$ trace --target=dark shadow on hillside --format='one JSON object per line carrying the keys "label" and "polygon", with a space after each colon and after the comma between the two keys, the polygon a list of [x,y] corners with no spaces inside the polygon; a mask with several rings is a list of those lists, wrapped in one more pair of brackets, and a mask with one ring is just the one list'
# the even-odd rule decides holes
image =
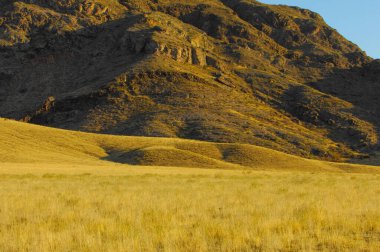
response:
{"label": "dark shadow on hillside", "polygon": [[[345,144],[354,150],[365,154],[359,158],[368,158],[374,155],[380,148],[378,139],[380,135],[380,61],[374,61],[361,67],[357,67],[349,69],[337,69],[331,74],[320,80],[308,84],[311,88],[304,86],[295,86],[286,91],[283,100],[287,110],[294,116],[305,123],[330,130],[329,138],[337,142]],[[352,107],[336,100],[334,96],[352,104]],[[352,162],[362,162],[354,159]],[[315,89],[323,93],[315,92]]]}
{"label": "dark shadow on hillside", "polygon": [[[315,83],[309,84],[322,92],[327,93],[340,98],[351,103],[354,107],[350,111],[357,117],[370,123],[374,126],[376,131],[375,133],[377,138],[380,138],[380,60],[375,60],[361,67],[356,67],[348,70],[342,69],[337,70],[332,74],[324,79]],[[379,158],[378,159],[380,147],[378,139],[372,147],[367,149],[365,135],[360,147],[359,148],[360,150],[364,149],[369,154],[369,158],[365,158],[365,160],[350,160],[353,162],[366,163],[380,165]],[[369,160],[376,160],[374,162]]]}
{"label": "dark shadow on hillside", "polygon": [[[55,97],[57,107],[63,100],[73,101],[78,97],[91,95],[92,90],[97,90],[112,81],[119,75],[128,71],[131,67],[149,54],[151,49],[146,46],[150,42],[154,29],[149,28],[130,32],[129,28],[145,21],[142,14],[130,15],[125,18],[61,34],[53,31],[48,31],[47,27],[42,27],[37,31],[32,33],[29,43],[15,45],[11,47],[6,46],[0,47],[0,117],[19,119],[38,110],[49,96]],[[32,96],[35,99],[27,99]]]}
{"label": "dark shadow on hillside", "polygon": [[[313,83],[308,83],[314,88],[320,91],[340,98],[353,104],[354,106],[353,111],[357,113],[362,113],[361,109],[366,110],[367,113],[362,114],[363,118],[370,120],[375,115],[380,114],[380,100],[379,96],[380,92],[380,60],[375,60],[360,67],[356,67],[349,69],[337,69],[331,74],[323,79]],[[372,122],[377,124],[380,120],[376,120]]]}
{"label": "dark shadow on hillside", "polygon": [[107,151],[108,156],[107,156],[101,159],[104,160],[109,161],[117,163],[132,165],[142,165],[142,161],[143,155],[141,155],[141,151],[138,149],[134,150],[131,150],[126,152],[124,151],[113,151],[111,150]]}
{"label": "dark shadow on hillside", "polygon": [[184,150],[172,147],[165,147],[156,146],[130,150],[126,151],[114,150],[107,150],[108,156],[102,159],[104,160],[123,164],[143,166],[158,166],[177,167],[200,168],[236,168],[235,164],[216,159],[205,154],[203,155],[192,151]]}

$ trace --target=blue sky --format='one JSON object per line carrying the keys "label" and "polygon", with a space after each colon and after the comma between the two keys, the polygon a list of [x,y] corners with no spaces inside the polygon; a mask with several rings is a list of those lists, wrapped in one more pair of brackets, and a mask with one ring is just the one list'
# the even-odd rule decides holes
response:
{"label": "blue sky", "polygon": [[348,39],[356,44],[370,56],[374,58],[380,58],[380,0],[258,0],[264,3],[275,4],[283,4],[305,8],[312,10],[322,15],[326,22]]}

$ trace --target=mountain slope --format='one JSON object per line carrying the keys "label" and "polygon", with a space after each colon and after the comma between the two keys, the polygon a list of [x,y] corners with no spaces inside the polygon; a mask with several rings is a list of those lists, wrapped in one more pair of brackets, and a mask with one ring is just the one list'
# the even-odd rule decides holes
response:
{"label": "mountain slope", "polygon": [[379,64],[368,57],[357,47],[328,26],[318,14],[294,7],[265,5],[256,1],[242,0],[175,1],[121,0],[102,1],[98,0],[68,0],[62,1],[25,0],[21,1],[3,1],[0,5],[0,116],[62,128],[125,135],[175,137],[221,142],[233,142],[255,144],[302,156],[334,160],[365,156],[378,147],[378,102]]}

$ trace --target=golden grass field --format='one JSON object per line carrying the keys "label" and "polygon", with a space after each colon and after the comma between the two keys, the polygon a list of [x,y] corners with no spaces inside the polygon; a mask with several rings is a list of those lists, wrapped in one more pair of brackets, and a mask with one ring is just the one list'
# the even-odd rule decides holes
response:
{"label": "golden grass field", "polygon": [[[89,134],[52,129],[0,119],[0,251],[334,251],[380,251],[380,169],[369,166],[327,163],[299,158],[255,146],[214,144],[187,140],[109,136]],[[132,151],[140,158],[132,160],[128,153]],[[120,164],[134,161],[137,165]],[[179,159],[186,167],[180,167]]]}

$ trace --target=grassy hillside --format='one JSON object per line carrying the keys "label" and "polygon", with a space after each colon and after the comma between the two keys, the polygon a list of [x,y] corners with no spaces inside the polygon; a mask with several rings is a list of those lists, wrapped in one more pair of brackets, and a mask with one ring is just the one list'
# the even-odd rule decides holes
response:
{"label": "grassy hillside", "polygon": [[380,181],[379,168],[308,160],[256,146],[237,144],[223,144],[177,139],[115,136],[83,133],[49,128],[0,119],[0,251],[124,251],[316,251],[376,251],[379,246],[380,221]]}
{"label": "grassy hillside", "polygon": [[104,135],[76,132],[43,127],[14,121],[0,119],[0,163],[16,163],[87,164],[110,165],[110,162],[122,164],[137,165],[184,167],[240,169],[244,168],[265,169],[316,171],[337,171],[376,172],[378,168],[345,164],[323,162],[315,160],[309,160],[260,147],[243,144],[226,144],[167,138],[129,137]]}
{"label": "grassy hillside", "polygon": [[62,251],[249,251],[378,251],[380,228],[380,179],[379,175],[357,174],[279,172],[208,170],[169,168],[133,168],[115,169],[103,167],[102,173],[96,168],[88,169],[76,167],[75,172],[69,167],[56,170],[56,165],[43,169],[19,166],[10,171],[0,170],[0,250],[37,252]]}

